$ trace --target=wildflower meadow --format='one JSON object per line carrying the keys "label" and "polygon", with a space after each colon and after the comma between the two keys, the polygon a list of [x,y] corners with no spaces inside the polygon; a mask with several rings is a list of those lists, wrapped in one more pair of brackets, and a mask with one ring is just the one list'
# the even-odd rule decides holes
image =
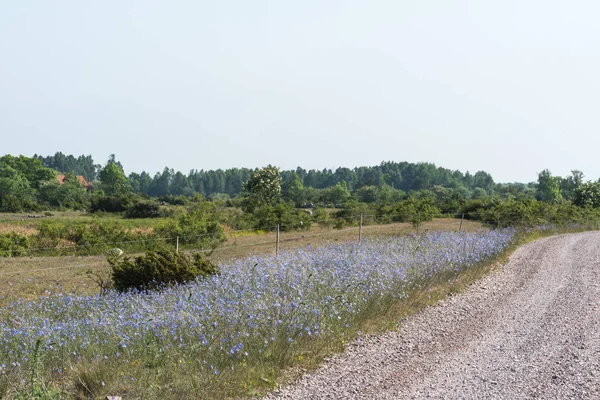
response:
{"label": "wildflower meadow", "polygon": [[515,240],[516,232],[513,228],[473,233],[442,232],[420,235],[391,237],[287,251],[278,256],[252,257],[220,266],[220,274],[188,284],[163,288],[157,291],[119,293],[113,290],[102,296],[80,296],[58,295],[28,302],[18,301],[0,310],[0,398],[81,398],[112,395],[140,398],[164,396],[168,398],[218,398],[243,395],[249,396],[273,387],[284,371],[306,359],[315,359],[359,336],[366,323],[397,304],[413,290],[424,287],[433,281],[448,279],[466,269],[482,264],[503,253]]}

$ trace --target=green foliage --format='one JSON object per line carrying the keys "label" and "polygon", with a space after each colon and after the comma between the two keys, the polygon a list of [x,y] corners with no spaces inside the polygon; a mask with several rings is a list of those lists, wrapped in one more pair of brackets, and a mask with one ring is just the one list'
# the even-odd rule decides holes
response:
{"label": "green foliage", "polygon": [[277,202],[281,193],[281,177],[278,168],[270,165],[269,166],[256,170],[251,176],[244,186],[252,198],[259,205],[272,205]]}
{"label": "green foliage", "polygon": [[124,217],[133,219],[140,218],[157,218],[161,217],[160,207],[158,203],[154,201],[150,200],[141,200],[136,202],[128,208]]}
{"label": "green foliage", "polygon": [[115,288],[120,291],[124,291],[134,288],[140,290],[145,290],[157,288],[165,284],[181,284],[198,278],[216,274],[218,270],[217,266],[197,253],[190,256],[167,249],[148,252],[144,255],[135,258],[109,259],[112,270],[112,276]]}
{"label": "green foliage", "polygon": [[246,214],[245,218],[254,229],[272,229],[279,225],[281,231],[303,230],[310,229],[312,221],[312,217],[302,210],[297,209],[291,204],[279,203],[281,204],[271,205],[265,204],[254,209],[253,214]]}
{"label": "green foliage", "polygon": [[14,233],[9,233],[7,234],[0,234],[0,257],[8,257],[23,256],[27,255],[27,251],[30,247],[29,239],[25,236]]}
{"label": "green foliage", "polygon": [[502,200],[498,198],[489,197],[484,199],[466,201],[463,211],[466,219],[471,219],[480,221],[491,227],[520,226],[533,227],[549,223],[558,225],[577,224],[587,224],[600,220],[600,209],[582,208],[567,202],[555,204],[532,199],[518,200],[512,199]]}
{"label": "green foliage", "polygon": [[89,210],[93,213],[98,211],[118,213],[127,211],[134,203],[134,198],[130,194],[112,195],[103,195],[102,193],[98,193],[92,197]]}
{"label": "green foliage", "polygon": [[378,188],[375,186],[364,186],[359,189],[355,191],[354,195],[356,199],[360,202],[367,203],[374,203],[378,201]]}
{"label": "green foliage", "polygon": [[346,182],[342,181],[337,183],[333,186],[322,190],[320,193],[320,201],[324,204],[329,204],[330,206],[334,206],[337,204],[343,204],[349,200],[351,196],[347,186]]}
{"label": "green foliage", "polygon": [[[151,241],[145,241],[141,239],[152,239],[153,236],[129,229],[122,221],[111,219],[101,219],[95,217],[92,221],[46,220],[40,222],[38,227],[39,233],[30,239],[35,248],[47,249],[42,254],[66,253],[85,254],[100,254],[106,249],[118,246],[124,249],[134,251],[144,250],[156,244]],[[62,248],[63,243],[73,244]]]}
{"label": "green foliage", "polygon": [[170,219],[159,225],[156,229],[156,233],[159,237],[172,238],[179,237],[179,242],[183,245],[207,247],[208,248],[214,248],[226,240],[223,228],[217,219],[217,208],[215,204],[210,202],[202,201],[191,208],[189,212],[181,215],[176,219]]}
{"label": "green foliage", "polygon": [[435,201],[441,212],[445,214],[454,214],[458,213],[465,201],[465,198],[463,194],[460,190],[446,188],[439,186],[433,186],[432,191],[436,197]]}
{"label": "green foliage", "polygon": [[538,178],[537,199],[543,201],[551,203],[557,203],[561,201],[562,197],[561,190],[559,184],[559,177],[552,176],[550,171],[547,168],[538,174]]}
{"label": "green foliage", "polygon": [[122,195],[127,193],[131,190],[130,187],[129,182],[120,166],[115,162],[113,157],[99,173],[99,178],[101,183],[101,187],[107,195],[111,196],[116,195]]}
{"label": "green foliage", "polygon": [[600,208],[600,182],[588,182],[586,183],[581,183],[578,187],[574,189],[572,198],[573,203],[580,207]]}
{"label": "green foliage", "polygon": [[295,172],[293,172],[290,180],[283,185],[283,193],[284,197],[290,200],[294,203],[296,207],[301,207],[304,202],[305,202],[304,185]]}
{"label": "green foliage", "polygon": [[[39,209],[35,202],[35,190],[31,187],[30,183],[23,174],[9,165],[4,164],[0,162],[0,211],[9,212],[19,212]],[[0,160],[6,159],[4,157]]]}
{"label": "green foliage", "polygon": [[313,212],[312,219],[317,222],[320,226],[324,227],[328,227],[332,226],[333,221],[329,212],[328,211],[322,208],[318,207],[314,209],[313,208]]}
{"label": "green foliage", "polygon": [[159,203],[165,203],[171,205],[187,205],[191,202],[189,198],[185,196],[166,195],[158,198]]}
{"label": "green foliage", "polygon": [[103,251],[107,247],[111,247],[117,244],[134,241],[137,238],[124,225],[114,220],[105,220],[95,219],[91,222],[86,224],[80,224],[75,226],[71,233],[70,239],[78,245],[99,251]]}
{"label": "green foliage", "polygon": [[64,209],[82,210],[89,207],[89,198],[88,193],[79,180],[74,174],[70,173],[65,176],[64,183],[60,184],[56,179],[50,181],[42,182],[38,190],[38,201],[43,204],[53,208]]}
{"label": "green foliage", "polygon": [[56,173],[50,169],[43,166],[43,165],[38,159],[26,157],[24,156],[14,157],[10,155],[4,155],[0,160],[0,167],[8,167],[13,169],[21,176],[25,179],[32,188],[37,188],[41,182],[56,179]]}
{"label": "green foliage", "polygon": [[28,390],[22,391],[17,391],[15,398],[19,400],[37,400],[35,399],[44,400],[58,400],[63,398],[63,394],[61,390],[51,385],[47,384],[43,371],[47,356],[48,356],[47,348],[57,344],[44,345],[42,339],[37,339],[36,343],[32,351],[32,358],[31,369],[29,372],[29,386]]}
{"label": "green foliage", "polygon": [[358,225],[361,215],[363,215],[363,224],[369,224],[374,222],[374,216],[376,213],[376,209],[374,205],[370,205],[365,203],[361,203],[353,199],[350,199],[344,204],[342,209],[333,213],[333,216],[335,220],[334,224],[334,228],[339,229],[343,228],[348,225]]}
{"label": "green foliage", "polygon": [[570,176],[563,178],[559,178],[559,183],[560,189],[565,199],[573,200],[574,191],[581,185],[583,184],[584,173],[578,170],[572,170]]}
{"label": "green foliage", "polygon": [[33,155],[46,167],[58,171],[62,173],[73,172],[77,175],[82,175],[89,182],[90,182],[96,179],[97,173],[103,166],[95,164],[91,156],[92,155],[82,155],[75,157],[72,155],[65,155],[61,152],[57,152],[52,156]]}
{"label": "green foliage", "polygon": [[133,192],[138,193],[143,193],[148,194],[149,189],[152,182],[152,178],[147,172],[143,172],[140,174],[133,172],[128,176],[128,181],[131,188]]}
{"label": "green foliage", "polygon": [[434,200],[430,197],[419,198],[414,196],[412,196],[407,199],[393,204],[388,204],[381,206],[378,210],[378,223],[403,222],[411,222],[414,226],[419,226],[422,222],[431,221],[436,215],[440,214],[439,208],[435,206]]}

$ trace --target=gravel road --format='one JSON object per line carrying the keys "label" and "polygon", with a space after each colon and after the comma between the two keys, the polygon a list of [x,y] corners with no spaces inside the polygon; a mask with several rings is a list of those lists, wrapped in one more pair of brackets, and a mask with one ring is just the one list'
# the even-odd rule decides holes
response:
{"label": "gravel road", "polygon": [[600,399],[600,231],[545,238],[519,248],[503,267],[461,293],[404,321],[399,330],[375,337],[369,337],[350,345],[346,352],[329,360],[318,370],[288,387],[269,395],[267,399],[528,399]]}

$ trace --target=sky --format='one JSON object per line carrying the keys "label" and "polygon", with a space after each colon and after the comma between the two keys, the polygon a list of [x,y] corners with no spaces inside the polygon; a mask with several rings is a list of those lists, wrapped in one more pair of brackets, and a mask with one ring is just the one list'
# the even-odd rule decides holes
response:
{"label": "sky", "polygon": [[531,182],[546,167],[555,175],[566,176],[574,169],[583,171],[586,179],[600,179],[600,50],[600,3],[595,1],[517,0],[391,0],[387,1],[319,0],[289,1],[243,0],[107,0],[99,1],[63,0],[22,0],[0,2],[0,155],[90,154],[101,165],[114,153],[127,173],[146,171],[153,174],[167,166],[178,171],[275,165],[283,169],[316,169],[378,165],[383,161],[431,162],[448,169],[474,172],[484,169],[498,182]]}

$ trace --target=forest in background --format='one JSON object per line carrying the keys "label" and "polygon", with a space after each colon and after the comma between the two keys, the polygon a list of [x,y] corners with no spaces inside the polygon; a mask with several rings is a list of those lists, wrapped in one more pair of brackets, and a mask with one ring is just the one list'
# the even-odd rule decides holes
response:
{"label": "forest in background", "polygon": [[[340,167],[335,170],[327,169],[320,170],[299,168],[280,171],[284,186],[297,177],[302,185],[307,188],[320,189],[330,188],[343,181],[349,191],[368,186],[374,186],[380,188],[386,186],[404,191],[429,189],[435,185],[462,190],[467,197],[477,188],[482,189],[487,193],[498,189],[491,175],[483,171],[479,171],[474,174],[438,167],[431,163],[383,162],[379,165],[352,168]],[[242,192],[244,184],[256,169],[238,168],[211,170],[191,170],[188,174],[165,167],[162,172],[158,172],[153,176],[146,171],[130,173],[127,178],[132,191],[155,197],[170,195],[192,196],[197,193],[205,197],[226,195],[233,198]],[[82,155],[77,157],[58,152],[52,156],[33,155],[43,166],[64,173],[72,173],[83,176],[90,183],[99,180],[104,165],[95,164],[91,156]],[[109,161],[115,163],[123,170],[123,166],[112,154]],[[522,189],[527,185],[517,185]]]}

